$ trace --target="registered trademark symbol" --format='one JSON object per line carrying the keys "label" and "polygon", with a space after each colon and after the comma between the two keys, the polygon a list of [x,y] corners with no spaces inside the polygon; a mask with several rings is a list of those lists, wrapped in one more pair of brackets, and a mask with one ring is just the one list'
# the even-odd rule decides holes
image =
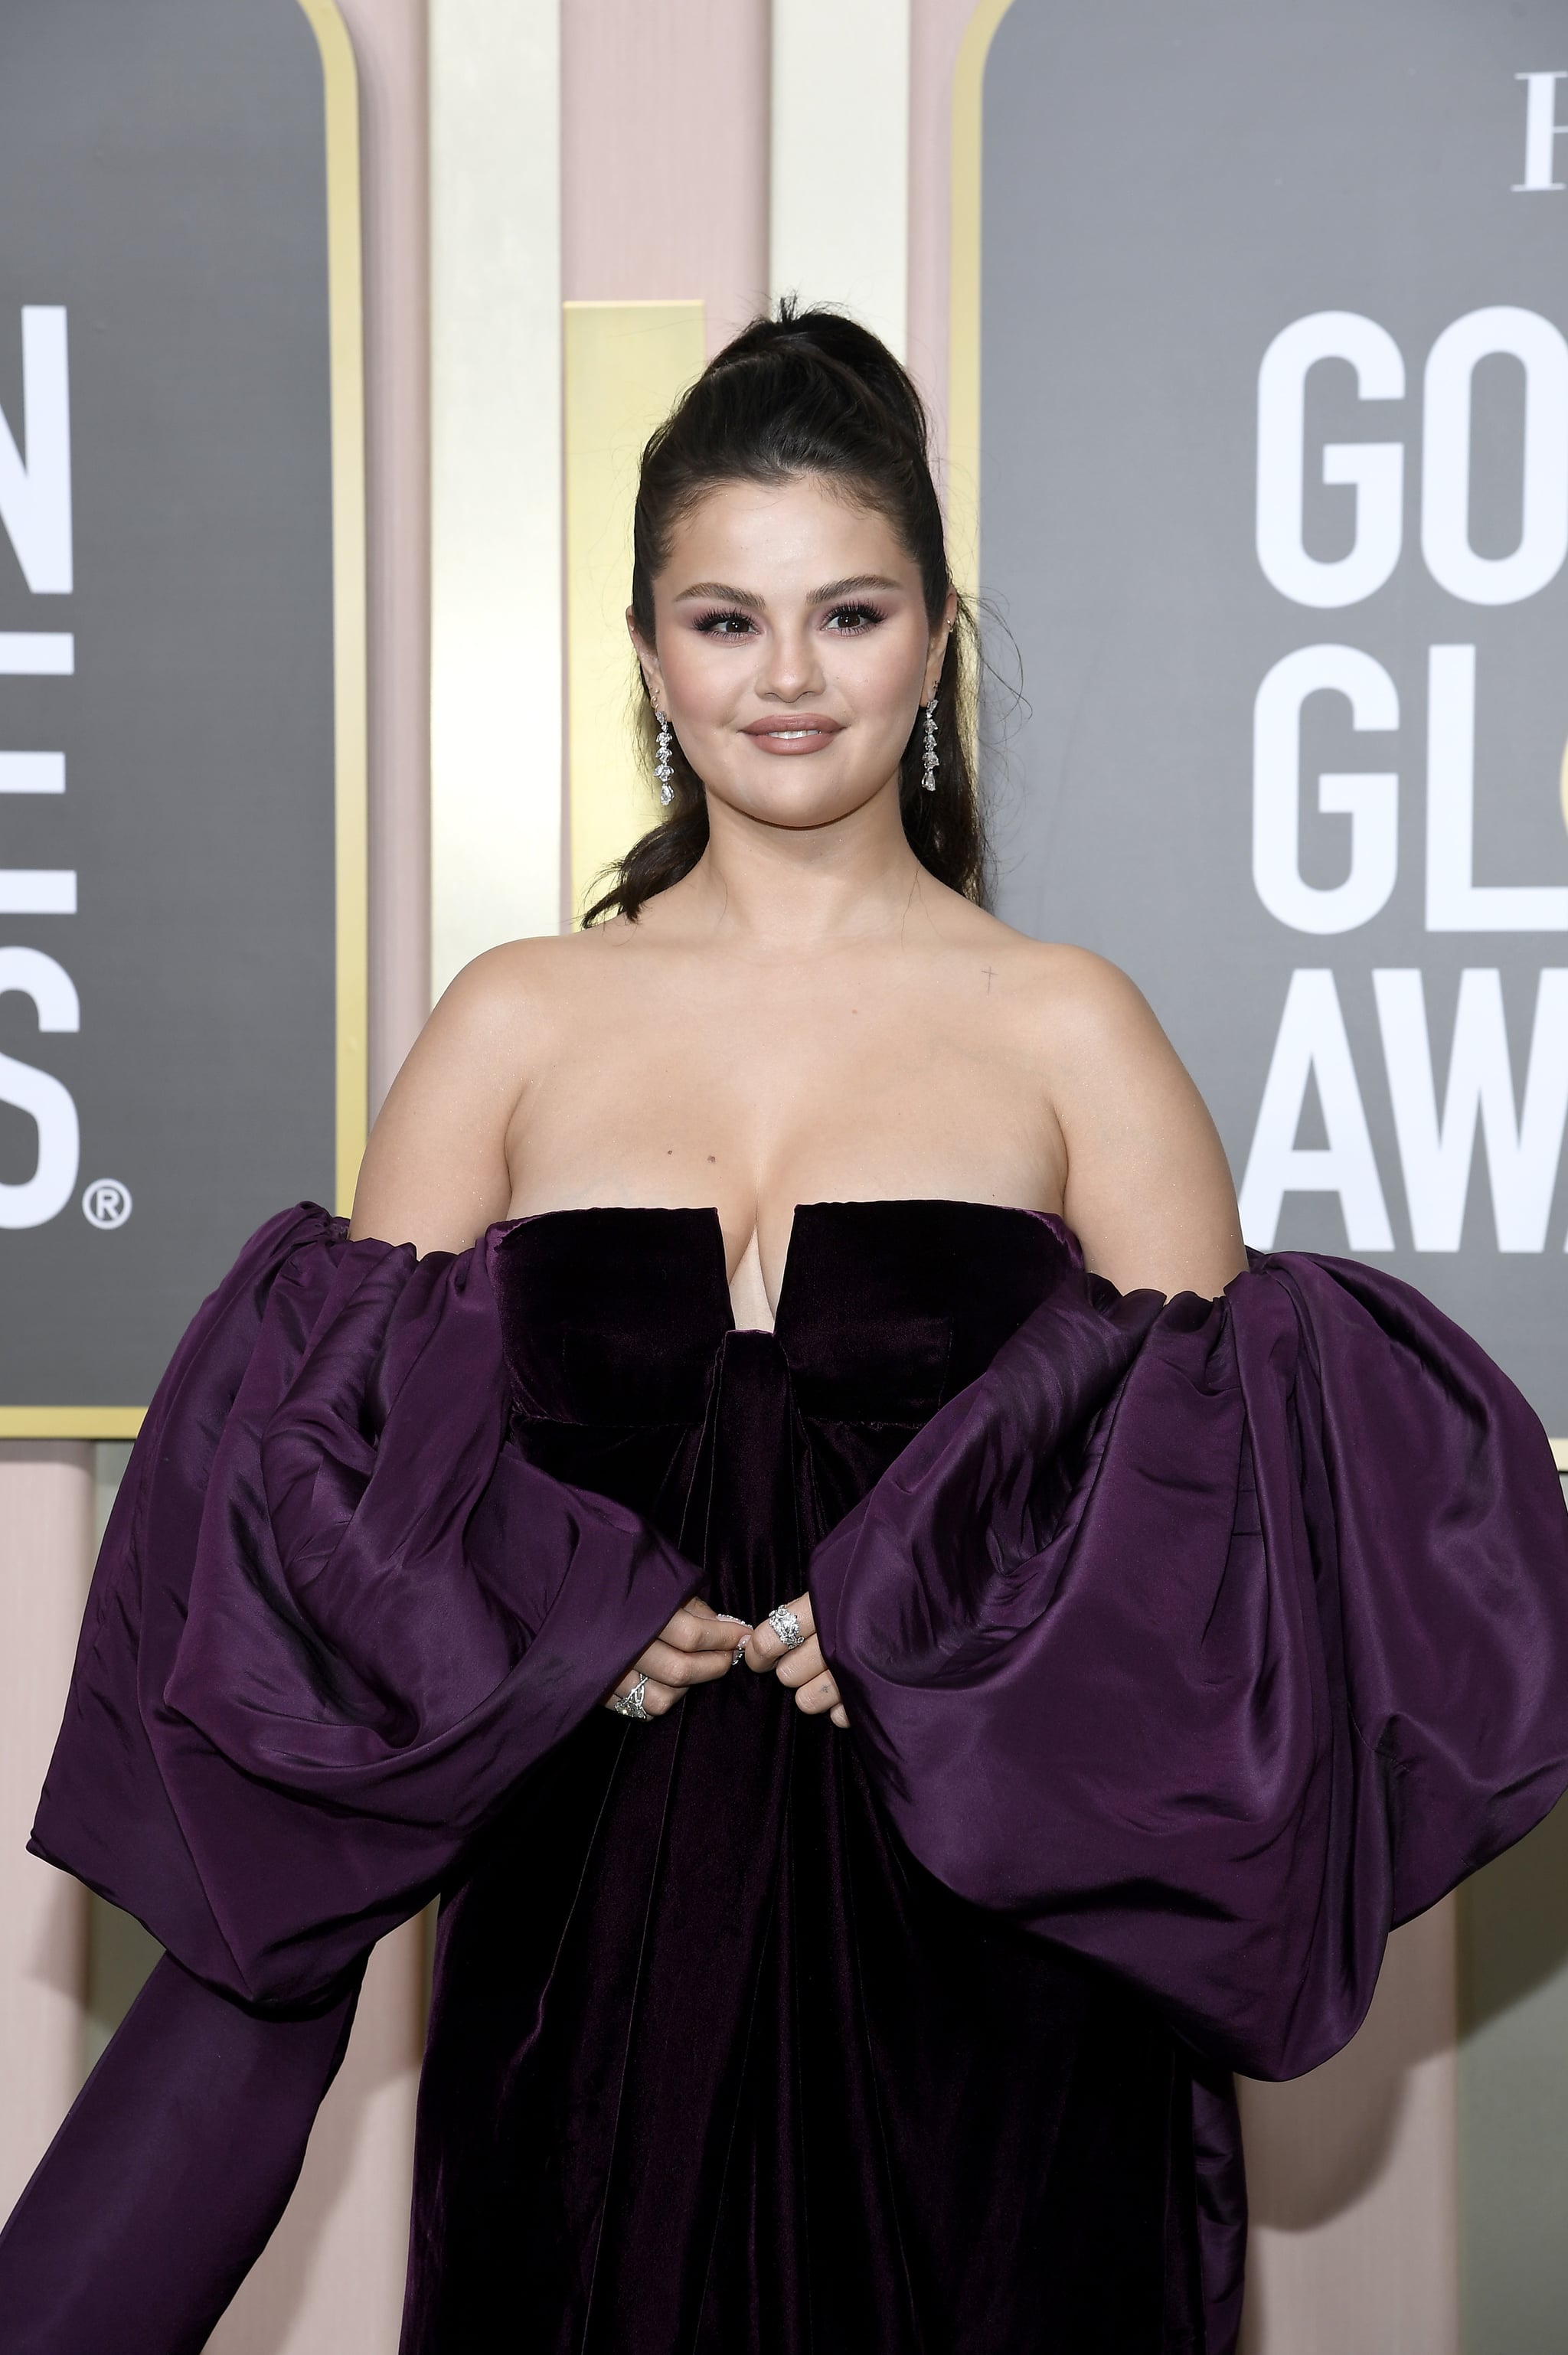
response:
{"label": "registered trademark symbol", "polygon": [[129,1219],[133,1205],[130,1189],[117,1180],[101,1178],[90,1184],[81,1197],[81,1209],[88,1221],[98,1230],[109,1231],[122,1227]]}

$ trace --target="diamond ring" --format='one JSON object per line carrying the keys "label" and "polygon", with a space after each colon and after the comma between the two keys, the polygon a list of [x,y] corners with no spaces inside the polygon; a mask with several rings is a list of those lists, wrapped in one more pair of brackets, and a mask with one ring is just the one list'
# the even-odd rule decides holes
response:
{"label": "diamond ring", "polygon": [[649,1713],[643,1702],[648,1679],[645,1673],[638,1677],[630,1690],[624,1695],[615,1694],[611,1697],[609,1707],[615,1713],[624,1717],[649,1722]]}
{"label": "diamond ring", "polygon": [[806,1641],[796,1614],[787,1606],[782,1604],[773,1607],[767,1614],[767,1621],[787,1649],[798,1647]]}

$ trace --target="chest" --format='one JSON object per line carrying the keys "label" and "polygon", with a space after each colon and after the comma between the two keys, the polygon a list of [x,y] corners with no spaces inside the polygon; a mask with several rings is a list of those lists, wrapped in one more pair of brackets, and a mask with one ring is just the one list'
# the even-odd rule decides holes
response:
{"label": "chest", "polygon": [[1060,1187],[1051,1152],[1053,1127],[1038,1057],[1009,1007],[983,986],[956,989],[928,971],[729,971],[709,964],[700,975],[650,970],[637,987],[608,992],[577,1008],[569,1030],[541,1060],[513,1124],[514,1211],[577,1200],[715,1202],[742,1237],[764,1222],[775,1197],[782,1200],[929,1193],[1056,1208]]}

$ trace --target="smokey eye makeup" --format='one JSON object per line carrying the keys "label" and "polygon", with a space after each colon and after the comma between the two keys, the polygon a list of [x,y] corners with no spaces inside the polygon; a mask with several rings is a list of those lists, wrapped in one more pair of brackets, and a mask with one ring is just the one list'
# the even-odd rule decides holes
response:
{"label": "smokey eye makeup", "polygon": [[824,618],[827,623],[837,625],[837,634],[855,634],[881,623],[887,616],[880,609],[863,603],[856,602],[833,607]]}
{"label": "smokey eye makeup", "polygon": [[[836,635],[860,634],[881,623],[887,615],[879,608],[857,601],[834,606],[821,616],[823,625],[832,627]],[[712,637],[739,637],[753,634],[756,626],[753,616],[738,608],[722,608],[701,613],[693,618],[691,625],[697,633]]]}
{"label": "smokey eye makeup", "polygon": [[711,636],[738,636],[751,634],[754,628],[752,617],[740,609],[729,608],[705,612],[693,617],[691,626],[699,634]]}

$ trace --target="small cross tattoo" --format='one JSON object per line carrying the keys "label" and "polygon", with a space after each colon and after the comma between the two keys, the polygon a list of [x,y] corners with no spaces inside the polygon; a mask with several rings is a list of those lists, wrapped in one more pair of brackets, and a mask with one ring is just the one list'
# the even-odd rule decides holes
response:
{"label": "small cross tattoo", "polygon": [[992,981],[994,977],[994,969],[987,966],[983,969],[987,982],[987,994],[990,994]]}

